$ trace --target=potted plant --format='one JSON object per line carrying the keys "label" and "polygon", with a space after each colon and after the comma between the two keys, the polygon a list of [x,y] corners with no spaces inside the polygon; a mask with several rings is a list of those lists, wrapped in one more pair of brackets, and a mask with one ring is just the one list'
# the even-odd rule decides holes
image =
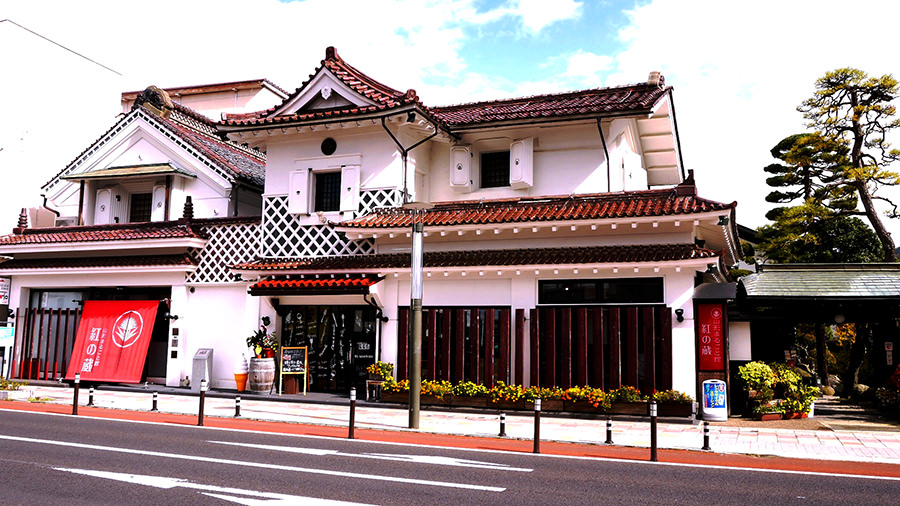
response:
{"label": "potted plant", "polygon": [[674,390],[665,390],[655,392],[651,395],[651,399],[656,401],[658,405],[657,408],[659,416],[671,416],[688,417],[692,415],[694,401],[692,397],[685,393]]}
{"label": "potted plant", "polygon": [[421,385],[420,394],[420,403],[424,405],[448,405],[450,402],[450,393],[453,385],[448,381],[443,380],[441,381],[423,380]]}
{"label": "potted plant", "polygon": [[247,344],[256,356],[250,359],[249,377],[250,391],[254,393],[268,393],[273,390],[275,378],[275,353],[278,348],[278,343],[274,332],[268,333],[265,325],[263,325],[246,339]]}
{"label": "potted plant", "polygon": [[487,407],[488,398],[488,390],[485,386],[469,381],[461,381],[452,387],[451,392],[451,405],[462,407]]}
{"label": "potted plant", "polygon": [[387,402],[404,403],[408,402],[409,396],[409,380],[395,381],[393,377],[389,377],[382,385],[382,389],[381,402]]}
{"label": "potted plant", "polygon": [[646,401],[646,397],[642,395],[638,388],[625,385],[609,392],[611,404],[610,413],[629,415],[640,415],[644,416],[648,414],[648,405]]}
{"label": "potted plant", "polygon": [[376,380],[387,381],[388,379],[393,377],[394,364],[380,361],[377,361],[366,368],[370,380]]}
{"label": "potted plant", "polygon": [[612,398],[608,393],[599,388],[595,388],[588,386],[575,386],[564,391],[565,411],[592,413],[599,414],[610,410]]}
{"label": "potted plant", "polygon": [[495,385],[489,390],[489,395],[491,403],[489,407],[500,409],[512,409],[521,410],[525,408],[524,401],[524,390],[522,386],[518,385],[508,385],[502,381],[497,381]]}
{"label": "potted plant", "polygon": [[555,386],[549,387],[531,386],[525,390],[523,395],[525,400],[525,405],[526,409],[533,409],[534,399],[541,398],[541,411],[563,411],[565,407],[564,403],[565,391],[560,387]]}

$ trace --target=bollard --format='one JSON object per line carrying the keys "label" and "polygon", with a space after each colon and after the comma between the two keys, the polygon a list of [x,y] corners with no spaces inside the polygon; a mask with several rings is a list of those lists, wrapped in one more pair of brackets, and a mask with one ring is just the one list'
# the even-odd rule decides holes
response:
{"label": "bollard", "polygon": [[540,426],[541,404],[541,399],[537,397],[534,401],[534,446],[533,453],[538,454],[540,453]]}
{"label": "bollard", "polygon": [[89,396],[88,403],[85,405],[93,407],[94,405],[94,388],[90,386],[89,391]]}
{"label": "bollard", "polygon": [[651,447],[650,460],[654,462],[658,460],[657,447],[657,404],[656,400],[651,400],[650,405],[650,419],[651,441]]}
{"label": "bollard", "polygon": [[241,398],[239,395],[235,397],[235,417],[239,417],[241,416],[240,412],[241,402]]}
{"label": "bollard", "polygon": [[74,385],[73,406],[72,415],[78,415],[78,400],[80,385],[80,373],[75,373]]}
{"label": "bollard", "polygon": [[501,412],[499,416],[500,422],[500,431],[498,435],[500,437],[506,437],[505,427],[506,423],[506,414]]}
{"label": "bollard", "polygon": [[204,412],[204,407],[206,392],[208,388],[208,382],[205,378],[201,380],[200,389],[199,411],[198,416],[198,426],[203,426]]}
{"label": "bollard", "polygon": [[154,391],[152,394],[152,407],[151,411],[154,412],[158,412],[158,392]]}
{"label": "bollard", "polygon": [[703,435],[703,445],[702,450],[707,451],[711,450],[709,442],[709,422],[704,420]]}
{"label": "bollard", "polygon": [[605,444],[614,444],[612,438],[612,424],[611,417],[607,417],[606,428],[606,439]]}
{"label": "bollard", "polygon": [[350,390],[350,403],[349,426],[349,432],[348,439],[355,439],[354,433],[355,419],[356,395],[356,390],[354,386]]}

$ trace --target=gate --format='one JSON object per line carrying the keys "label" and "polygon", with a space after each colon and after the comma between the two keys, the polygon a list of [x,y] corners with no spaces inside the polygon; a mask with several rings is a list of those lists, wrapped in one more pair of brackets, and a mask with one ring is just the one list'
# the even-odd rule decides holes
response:
{"label": "gate", "polygon": [[17,334],[13,361],[10,376],[16,379],[29,380],[54,380],[64,378],[73,346],[82,311],[81,309],[47,309],[27,308],[18,310],[18,319],[25,319]]}

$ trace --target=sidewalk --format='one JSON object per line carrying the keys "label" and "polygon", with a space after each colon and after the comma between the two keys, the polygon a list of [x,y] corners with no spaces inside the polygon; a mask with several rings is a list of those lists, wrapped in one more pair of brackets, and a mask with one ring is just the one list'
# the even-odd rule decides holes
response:
{"label": "sidewalk", "polygon": [[[714,453],[781,456],[795,458],[900,464],[900,431],[890,431],[895,427],[882,423],[862,423],[863,431],[848,422],[840,424],[854,430],[833,430],[828,422],[800,424],[819,430],[744,426],[731,421],[723,423],[710,423],[710,447]],[[312,394],[306,397],[242,395],[240,410],[242,419],[271,421],[339,427],[347,427],[349,420],[349,399],[322,394]],[[158,410],[164,413],[197,415],[199,406],[199,395],[186,390],[152,386],[146,390],[138,388],[118,390],[99,389],[93,394],[96,407],[135,411],[149,411],[152,406],[152,391],[158,391]],[[420,432],[497,438],[500,426],[497,412],[423,410],[420,415]],[[606,420],[592,417],[560,416],[543,413],[541,419],[540,433],[542,441],[551,441],[603,445],[606,439]],[[408,431],[408,410],[402,406],[359,401],[356,408],[356,428],[396,431]],[[702,424],[672,423],[667,419],[661,419],[657,431],[658,448],[664,449],[700,450],[703,445]],[[641,419],[626,417],[613,417],[612,438],[615,446],[648,448],[650,444],[650,423]],[[15,397],[26,402],[29,396],[42,402],[72,405],[73,389],[65,387],[28,385]],[[534,414],[523,412],[506,413],[506,439],[531,439],[534,434]],[[205,413],[207,417],[233,418],[235,413],[234,394],[212,391],[205,399]],[[79,394],[79,406],[88,403],[88,390],[84,387]]]}

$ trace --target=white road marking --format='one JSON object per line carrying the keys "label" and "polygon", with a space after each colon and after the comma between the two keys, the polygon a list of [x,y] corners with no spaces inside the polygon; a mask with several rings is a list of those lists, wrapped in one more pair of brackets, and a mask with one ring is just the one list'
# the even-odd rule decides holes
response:
{"label": "white road marking", "polygon": [[519,472],[532,472],[534,469],[513,467],[503,464],[439,456],[428,456],[370,453],[347,453],[334,450],[310,449],[293,447],[220,441],[209,441],[210,443],[230,445],[293,453],[321,456],[327,455],[397,461],[414,463],[485,469]]}
{"label": "white road marking", "polygon": [[[193,483],[185,479],[156,476],[108,472],[104,471],[66,468],[53,468],[56,470],[89,476],[114,480],[134,484],[166,489],[179,488],[198,490],[203,494],[246,506],[259,505],[265,505],[269,506],[278,504],[293,505],[300,504],[318,506],[368,506],[364,503],[348,502],[251,490]],[[235,495],[251,497],[233,497]]]}
{"label": "white road marking", "polygon": [[256,467],[271,470],[278,470],[352,478],[442,487],[497,492],[502,492],[506,488],[469,484],[405,478],[391,476],[344,472],[333,470],[328,470],[234,460],[205,457],[134,449],[119,448],[79,443],[0,435],[0,439],[23,442],[80,448],[120,453],[214,463],[234,465],[244,467]]}

